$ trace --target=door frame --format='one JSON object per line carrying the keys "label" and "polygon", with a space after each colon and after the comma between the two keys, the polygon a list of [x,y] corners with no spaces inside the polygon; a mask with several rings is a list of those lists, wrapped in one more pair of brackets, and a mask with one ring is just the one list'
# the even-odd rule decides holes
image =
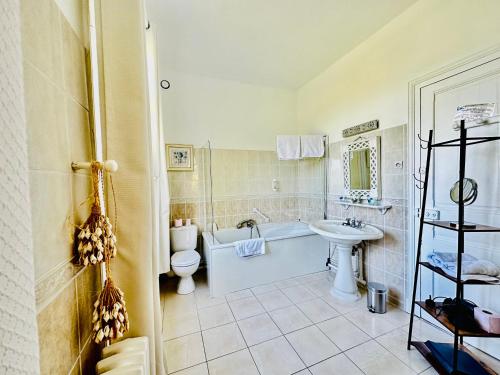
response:
{"label": "door frame", "polygon": [[418,173],[414,170],[417,133],[417,129],[416,125],[420,118],[420,106],[421,90],[428,86],[460,74],[472,69],[476,68],[500,58],[500,44],[490,48],[453,63],[447,65],[435,71],[429,73],[409,82],[408,87],[408,130],[407,134],[408,150],[407,158],[408,162],[407,172],[408,172],[407,184],[408,198],[408,231],[406,248],[409,249],[406,267],[408,271],[406,276],[405,301],[404,306],[406,311],[410,312],[416,254],[416,239],[418,234],[415,230],[415,226],[417,219],[415,214],[417,194],[415,194],[413,173]]}

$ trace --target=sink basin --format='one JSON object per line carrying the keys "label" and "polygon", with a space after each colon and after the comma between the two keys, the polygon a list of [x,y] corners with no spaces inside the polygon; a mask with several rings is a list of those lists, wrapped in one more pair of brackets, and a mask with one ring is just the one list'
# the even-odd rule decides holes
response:
{"label": "sink basin", "polygon": [[342,244],[348,246],[352,246],[357,244],[364,240],[373,240],[383,238],[383,232],[371,225],[366,225],[362,228],[353,228],[349,226],[344,226],[342,220],[321,220],[314,223],[310,224],[310,229],[327,240],[336,244]]}
{"label": "sink basin", "polygon": [[339,220],[321,220],[309,225],[310,229],[321,236],[332,244],[331,249],[338,251],[337,264],[337,271],[333,285],[330,291],[333,296],[345,301],[355,301],[360,298],[360,294],[358,290],[352,266],[352,247],[364,240],[375,240],[383,237],[383,232],[371,225],[366,225],[361,228],[354,228],[342,225],[343,221]]}

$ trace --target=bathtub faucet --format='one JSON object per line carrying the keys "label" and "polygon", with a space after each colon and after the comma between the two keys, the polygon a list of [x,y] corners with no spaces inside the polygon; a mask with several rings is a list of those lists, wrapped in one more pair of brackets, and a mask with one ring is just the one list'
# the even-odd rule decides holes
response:
{"label": "bathtub faucet", "polygon": [[271,220],[268,216],[264,215],[259,209],[254,207],[252,210],[253,213],[255,213],[263,219],[265,223],[269,223]]}
{"label": "bathtub faucet", "polygon": [[242,229],[240,228],[246,227],[250,228],[250,239],[254,238],[253,237],[253,229],[255,226],[257,233],[257,234],[260,239],[260,231],[258,227],[257,222],[253,219],[247,219],[238,223],[236,226],[237,229]]}
{"label": "bathtub faucet", "polygon": [[247,219],[238,223],[236,226],[237,229],[240,229],[244,227],[252,228],[258,225],[254,219]]}

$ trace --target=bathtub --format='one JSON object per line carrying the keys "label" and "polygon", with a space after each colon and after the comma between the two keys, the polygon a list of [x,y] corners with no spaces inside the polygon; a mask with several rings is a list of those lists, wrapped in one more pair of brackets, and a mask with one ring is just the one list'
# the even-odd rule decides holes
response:
{"label": "bathtub", "polygon": [[214,232],[213,237],[211,232],[203,232],[203,249],[207,267],[208,282],[211,296],[216,297],[221,296],[227,293],[306,274],[323,271],[328,269],[325,265],[328,254],[328,242],[310,230],[307,224],[299,222],[292,222],[279,224],[274,223],[262,224],[258,226],[261,237],[265,238],[266,244],[266,254],[248,258],[237,257],[233,242],[246,239],[258,237],[256,229],[252,231],[248,228],[236,229],[224,229]]}

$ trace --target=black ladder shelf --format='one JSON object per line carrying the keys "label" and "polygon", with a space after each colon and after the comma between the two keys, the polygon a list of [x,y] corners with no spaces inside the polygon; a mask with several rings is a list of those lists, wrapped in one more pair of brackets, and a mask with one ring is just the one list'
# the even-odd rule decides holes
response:
{"label": "black ladder shelf", "polygon": [[[426,305],[424,301],[416,301],[416,294],[420,265],[456,283],[456,296],[457,300],[463,299],[464,286],[469,284],[496,285],[481,281],[461,280],[462,266],[462,256],[464,252],[464,234],[472,232],[500,232],[500,228],[476,224],[474,230],[464,226],[464,210],[463,183],[465,176],[466,152],[468,146],[488,142],[500,140],[500,137],[467,137],[467,131],[464,120],[460,124],[460,138],[432,144],[433,130],[429,131],[428,141],[420,140],[427,143],[427,154],[424,181],[418,181],[423,185],[422,202],[420,210],[419,232],[418,239],[413,289],[410,321],[407,348],[409,351],[412,345],[425,357],[439,374],[449,374],[433,355],[424,342],[412,341],[412,332],[416,306],[420,307],[450,331],[454,334],[453,359],[453,374],[458,374],[458,350],[464,351],[471,355],[483,368],[486,372],[493,375],[498,374],[471,354],[463,344],[463,337],[500,337],[498,334],[492,334],[479,329],[472,331],[463,330],[454,325],[439,308],[440,304],[436,302],[436,307],[432,308]],[[458,215],[458,224],[454,227],[448,221],[425,221],[423,213],[426,208],[427,191],[432,151],[441,147],[459,147],[459,192]],[[430,263],[421,261],[422,238],[424,225],[430,225],[456,231],[458,236],[457,255],[457,277],[451,277],[440,269],[431,265]]]}

